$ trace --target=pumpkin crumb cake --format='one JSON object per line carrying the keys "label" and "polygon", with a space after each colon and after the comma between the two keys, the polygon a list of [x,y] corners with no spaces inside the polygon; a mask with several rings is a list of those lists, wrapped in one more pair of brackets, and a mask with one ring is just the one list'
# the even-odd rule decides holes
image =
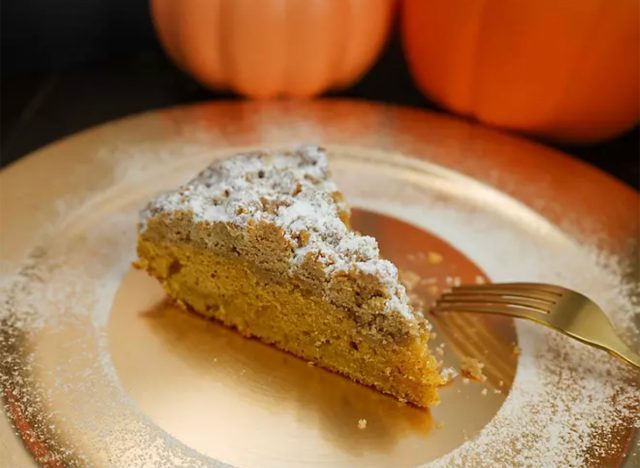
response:
{"label": "pumpkin crumb cake", "polygon": [[307,146],[290,151],[254,152],[214,162],[191,181],[177,190],[160,195],[143,210],[139,227],[137,266],[159,280],[168,294],[184,308],[218,320],[247,336],[254,337],[309,361],[418,406],[425,407],[438,402],[437,387],[443,383],[438,364],[427,348],[430,326],[421,314],[410,307],[405,289],[399,282],[396,266],[380,257],[376,240],[353,231],[349,227],[350,210],[328,175],[327,160],[323,148]]}

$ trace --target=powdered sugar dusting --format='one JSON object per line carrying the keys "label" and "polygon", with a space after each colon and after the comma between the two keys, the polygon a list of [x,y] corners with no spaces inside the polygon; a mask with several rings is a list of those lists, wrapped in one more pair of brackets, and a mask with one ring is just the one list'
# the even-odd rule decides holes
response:
{"label": "powdered sugar dusting", "polygon": [[[147,220],[160,213],[173,212],[188,212],[196,222],[220,222],[243,226],[255,222],[265,222],[274,224],[282,229],[293,250],[290,260],[290,273],[294,274],[309,255],[323,264],[327,275],[356,271],[377,277],[386,289],[388,296],[385,306],[386,312],[398,312],[410,320],[416,320],[409,307],[405,288],[399,283],[397,268],[390,262],[380,258],[376,240],[350,230],[341,219],[342,213],[348,213],[348,206],[340,197],[337,186],[330,180],[326,154],[322,147],[307,145],[290,151],[252,152],[219,161],[215,161],[188,183],[176,190],[164,193],[151,202],[141,214],[141,231],[145,229]],[[301,236],[305,236],[305,242],[299,243]]]}
{"label": "powdered sugar dusting", "polygon": [[[67,234],[52,237],[50,244],[68,243],[62,253],[49,248],[36,250],[18,276],[2,294],[0,350],[3,357],[0,388],[17,390],[12,411],[32,423],[33,437],[60,442],[40,463],[56,462],[75,467],[89,464],[139,466],[210,466],[218,463],[189,449],[146,419],[118,386],[105,345],[95,355],[77,344],[91,341],[94,332],[102,343],[109,298],[120,279],[121,267],[134,258],[134,225],[138,206],[124,208],[113,197],[104,205],[87,200],[85,210],[95,216],[74,230],[87,236],[88,244],[104,243],[92,262],[87,262],[86,244],[81,250]],[[404,168],[409,158],[354,148],[342,148],[331,162],[338,182],[352,205],[400,218],[434,232],[455,246],[484,269],[493,280],[549,281],[573,288],[595,299],[609,314],[614,324],[631,343],[638,337],[638,306],[632,302],[638,286],[625,279],[626,265],[617,257],[558,234],[557,229],[530,215],[526,207],[510,207],[507,198],[490,196],[488,189],[433,172],[427,165],[410,171],[424,171],[410,182],[393,168]],[[516,379],[500,411],[479,435],[432,463],[436,466],[583,466],[596,463],[612,465],[620,462],[606,457],[624,452],[622,435],[630,428],[639,426],[640,393],[635,375],[607,355],[532,324],[517,322],[520,353]],[[145,178],[169,178],[176,183],[210,156],[199,148],[191,166],[178,176],[168,175],[155,162],[158,151],[166,151],[166,145],[147,146],[142,150],[126,147],[147,163],[142,169],[130,173],[131,162],[121,164],[116,170],[132,186],[146,185]],[[30,344],[41,344],[39,332],[50,331],[65,344],[55,348],[84,351],[53,362],[51,368],[35,354]],[[55,335],[59,329],[75,331],[75,340]],[[76,446],[64,437],[71,433],[88,445]],[[62,411],[55,404],[72,399],[73,404]],[[112,194],[129,193],[131,186],[115,188]],[[126,215],[112,217],[104,206]],[[370,161],[367,165],[352,162],[357,157]],[[423,440],[427,447],[438,428]],[[144,192],[135,203],[151,196]],[[433,412],[436,423],[440,421],[436,407]],[[298,210],[308,214],[308,206]],[[346,243],[341,249],[354,248]]]}

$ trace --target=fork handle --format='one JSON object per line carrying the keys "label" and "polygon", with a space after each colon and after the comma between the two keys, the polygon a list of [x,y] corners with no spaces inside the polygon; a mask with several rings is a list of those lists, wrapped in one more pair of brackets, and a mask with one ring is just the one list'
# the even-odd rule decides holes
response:
{"label": "fork handle", "polygon": [[616,340],[610,340],[608,344],[608,348],[604,348],[612,355],[616,356],[634,366],[640,369],[640,356],[632,350],[621,340],[616,336]]}
{"label": "fork handle", "polygon": [[607,318],[603,315],[604,322],[600,331],[600,335],[596,338],[588,338],[583,335],[567,330],[556,329],[582,342],[596,347],[608,352],[611,355],[639,369],[640,369],[640,356],[627,346],[614,330],[611,324]]}

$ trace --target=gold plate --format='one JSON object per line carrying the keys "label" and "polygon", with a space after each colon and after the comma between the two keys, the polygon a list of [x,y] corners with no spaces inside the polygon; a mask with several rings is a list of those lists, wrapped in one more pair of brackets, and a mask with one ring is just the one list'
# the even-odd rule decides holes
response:
{"label": "gold plate", "polygon": [[[484,384],[457,378],[441,391],[442,403],[428,412],[411,407],[171,306],[155,282],[129,266],[134,257],[136,212],[156,193],[185,181],[212,159],[252,147],[317,141],[331,149],[334,177],[355,209],[354,227],[379,239],[383,254],[394,261],[413,285],[412,295],[427,303],[443,288],[458,281],[546,280],[577,288],[612,309],[614,321],[630,340],[638,339],[637,315],[632,314],[634,259],[638,251],[638,195],[602,173],[547,148],[454,119],[408,109],[350,101],[246,102],[206,104],[152,112],[107,124],[46,147],[0,172],[2,231],[0,253],[5,299],[0,316],[0,385],[8,418],[0,419],[0,459],[9,466],[48,465],[135,466],[139,465],[340,466],[414,466],[433,461],[449,465],[515,464],[529,456],[528,464],[560,463],[567,456],[596,465],[634,465],[638,460],[632,418],[640,402],[622,391],[610,412],[593,390],[594,378],[584,373],[589,360],[609,378],[631,386],[636,375],[548,331],[503,319],[466,316],[430,317],[437,334],[431,345],[446,366],[459,367],[461,357],[476,356],[486,364]],[[556,439],[540,433],[538,441],[522,436],[547,422]],[[595,399],[570,418],[573,394],[578,400]],[[540,394],[527,397],[529,389],[540,389]],[[514,427],[520,416],[524,427]]]}

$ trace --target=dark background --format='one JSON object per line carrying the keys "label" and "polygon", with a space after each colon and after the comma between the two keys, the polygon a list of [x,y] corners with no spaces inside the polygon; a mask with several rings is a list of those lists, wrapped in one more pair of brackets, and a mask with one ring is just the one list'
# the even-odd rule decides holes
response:
{"label": "dark background", "polygon": [[[1,2],[1,60],[0,167],[5,165],[54,140],[99,123],[141,111],[173,105],[220,98],[236,98],[230,94],[208,91],[181,72],[166,58],[155,39],[146,0],[9,0]],[[431,109],[438,109],[419,93],[412,81],[403,58],[399,39],[395,34],[377,63],[359,83],[335,95],[374,100]],[[635,188],[640,189],[640,133],[638,127],[617,138],[597,145],[581,146],[555,146],[600,168]]]}

